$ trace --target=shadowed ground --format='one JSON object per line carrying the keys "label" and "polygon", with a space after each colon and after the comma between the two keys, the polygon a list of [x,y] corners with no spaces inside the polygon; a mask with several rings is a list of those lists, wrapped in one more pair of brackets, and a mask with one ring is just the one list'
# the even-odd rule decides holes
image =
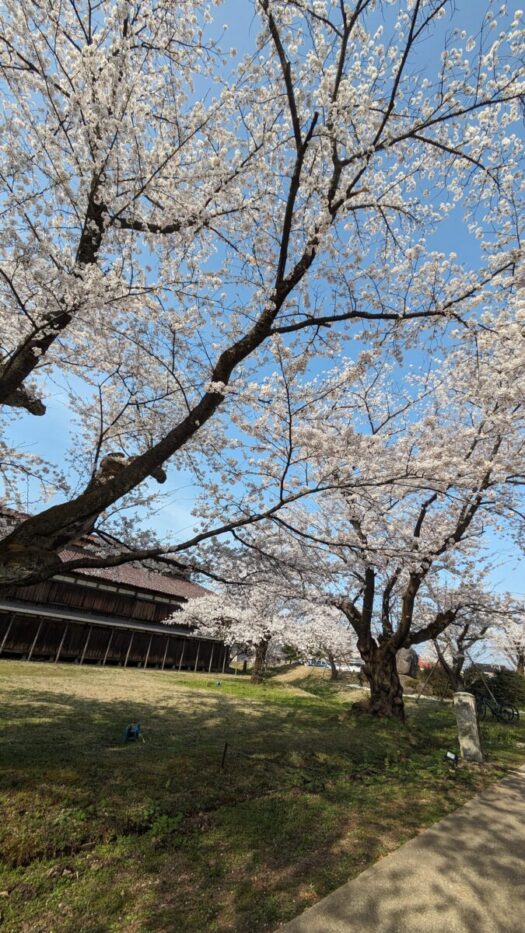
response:
{"label": "shadowed ground", "polygon": [[491,788],[330,895],[294,921],[280,928],[285,933],[389,933],[521,933],[525,928],[525,768]]}
{"label": "shadowed ground", "polygon": [[[263,933],[288,920],[463,803],[477,791],[525,758],[524,729],[486,723],[484,737],[490,763],[488,771],[450,769],[443,760],[444,750],[455,747],[455,731],[451,708],[430,704],[409,707],[409,726],[372,720],[349,710],[358,693],[310,671],[298,671],[293,683],[275,678],[263,687],[254,687],[242,677],[101,668],[2,661],[0,667],[0,926],[8,933],[191,933]],[[146,743],[122,743],[125,724],[140,720]],[[223,770],[221,764],[225,741],[229,745]]]}

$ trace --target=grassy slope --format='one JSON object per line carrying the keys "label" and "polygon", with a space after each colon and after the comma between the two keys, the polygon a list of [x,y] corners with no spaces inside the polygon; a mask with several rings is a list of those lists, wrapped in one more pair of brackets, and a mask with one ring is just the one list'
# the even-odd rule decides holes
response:
{"label": "grassy slope", "polygon": [[[455,807],[524,757],[524,729],[489,723],[483,727],[489,768],[451,771],[443,761],[444,750],[456,747],[451,708],[428,704],[411,707],[409,729],[347,713],[348,704],[360,696],[357,691],[332,686],[316,672],[298,672],[293,678],[275,679],[266,687],[253,687],[241,677],[214,678],[201,675],[1,662],[2,729],[0,790],[2,796],[0,910],[5,930],[47,933],[121,931],[264,931],[291,917]],[[139,719],[144,727],[145,744],[122,743],[124,725]],[[225,769],[219,768],[225,740],[229,743]]]}

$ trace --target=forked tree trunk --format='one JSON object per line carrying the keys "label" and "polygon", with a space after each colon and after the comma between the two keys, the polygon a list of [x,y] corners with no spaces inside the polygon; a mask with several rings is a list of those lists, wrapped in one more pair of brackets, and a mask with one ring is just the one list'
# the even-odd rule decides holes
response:
{"label": "forked tree trunk", "polygon": [[405,713],[402,687],[396,667],[396,651],[390,646],[372,647],[366,654],[366,658],[361,651],[365,663],[363,669],[370,688],[369,713],[377,717],[397,719],[403,723],[405,722]]}
{"label": "forked tree trunk", "polygon": [[464,657],[459,654],[451,666],[447,661],[445,656],[441,650],[438,642],[435,638],[433,642],[438,658],[438,666],[444,673],[449,683],[452,692],[458,692],[465,689],[464,679],[462,673],[464,662]]}
{"label": "forked tree trunk", "polygon": [[267,652],[270,639],[264,639],[258,643],[256,647],[254,664],[251,675],[251,682],[257,684],[262,682],[264,675]]}

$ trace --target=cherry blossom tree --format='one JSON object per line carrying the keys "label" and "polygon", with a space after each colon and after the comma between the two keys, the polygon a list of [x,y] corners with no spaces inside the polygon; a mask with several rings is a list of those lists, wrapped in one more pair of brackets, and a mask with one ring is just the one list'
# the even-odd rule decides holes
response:
{"label": "cherry blossom tree", "polygon": [[[72,453],[77,472],[58,502],[21,521],[0,543],[0,585],[45,579],[60,569],[130,560],[162,549],[138,549],[61,564],[60,551],[136,493],[150,476],[162,482],[168,469],[186,467],[209,478],[208,464],[233,442],[237,407],[251,408],[253,421],[273,397],[271,372],[307,373],[313,361],[333,362],[354,336],[374,351],[422,345],[432,327],[434,336],[458,322],[482,327],[485,308],[505,306],[516,284],[519,142],[514,130],[522,89],[520,21],[491,3],[474,36],[448,26],[453,0],[256,1],[253,44],[242,57],[222,53],[208,0],[113,0],[35,3],[30,0],[4,0],[0,14],[0,78],[4,103],[0,160],[2,181],[0,402],[4,419],[46,417],[46,399],[56,385],[66,388],[77,430]],[[480,246],[472,267],[434,249],[436,229],[453,217]],[[176,554],[271,511],[267,500],[263,509],[244,509],[226,521],[218,516],[199,533],[163,549]],[[443,535],[462,537],[485,486],[481,486],[453,521],[437,520]],[[21,477],[28,466],[21,450],[2,449],[2,467]],[[295,492],[286,463],[281,473],[276,509]],[[423,62],[420,43],[433,35],[443,55]],[[412,518],[419,531],[442,492]],[[405,621],[396,640],[409,638]],[[436,537],[437,555],[449,548]]]}
{"label": "cherry blossom tree", "polygon": [[254,663],[251,675],[252,683],[262,683],[269,651],[290,647],[301,658],[317,657],[326,658],[330,664],[332,679],[338,679],[337,665],[353,659],[356,654],[355,636],[340,611],[331,606],[323,605],[317,606],[300,598],[292,591],[270,582],[264,583],[261,578],[268,572],[263,560],[259,565],[259,583],[249,583],[246,575],[237,583],[222,587],[215,593],[190,601],[167,622],[175,624],[187,624],[204,636],[221,638],[225,643],[254,653]]}
{"label": "cherry blossom tree", "polygon": [[509,596],[506,603],[505,615],[501,625],[492,633],[491,642],[493,648],[507,659],[518,673],[525,674],[525,614],[522,602],[513,598]]}
{"label": "cherry blossom tree", "polygon": [[357,653],[355,635],[340,612],[332,606],[326,605],[317,606],[309,605],[300,610],[300,604],[295,604],[290,615],[290,622],[286,633],[287,643],[294,648],[299,657],[325,659],[330,664],[331,680],[337,680],[339,676],[338,666],[356,659]]}
{"label": "cherry blossom tree", "polygon": [[204,636],[221,638],[229,647],[235,645],[249,651],[253,651],[255,656],[251,676],[252,683],[261,683],[263,679],[269,647],[272,642],[276,645],[285,643],[287,626],[286,616],[274,593],[268,587],[239,586],[228,588],[207,596],[189,601],[182,610],[170,618],[174,624],[187,624]]}
{"label": "cherry blossom tree", "polygon": [[438,661],[453,691],[464,690],[466,686],[464,676],[466,668],[472,664],[481,651],[489,647],[491,636],[504,627],[506,599],[504,595],[495,593],[483,587],[479,566],[469,580],[467,575],[456,588],[443,587],[433,588],[428,595],[427,612],[434,616],[439,611],[444,612],[448,608],[459,607],[455,615],[454,621],[432,642],[434,662]]}
{"label": "cherry blossom tree", "polygon": [[[519,307],[508,307],[503,314],[485,315],[486,333],[476,336],[477,355],[470,353],[467,337],[448,349],[448,359],[437,359],[434,372],[415,375],[400,389],[395,383],[395,372],[388,366],[348,364],[317,393],[318,404],[303,406],[304,388],[294,410],[293,440],[297,465],[307,463],[310,474],[330,468],[340,487],[322,492],[314,503],[298,502],[273,517],[274,535],[266,529],[236,536],[248,546],[276,557],[303,574],[302,588],[341,610],[354,630],[371,692],[370,709],[373,714],[404,718],[402,691],[395,663],[397,650],[437,638],[472,606],[473,598],[466,585],[455,590],[459,600],[435,606],[429,616],[428,587],[438,588],[449,576],[458,580],[469,574],[489,526],[497,533],[511,521],[523,489],[514,482],[522,467],[525,444],[523,403],[525,371],[522,357],[509,354],[510,344],[521,331]],[[267,465],[268,473],[276,459],[273,442]],[[280,414],[276,412],[272,437],[277,434]],[[281,432],[289,444],[290,431]]]}

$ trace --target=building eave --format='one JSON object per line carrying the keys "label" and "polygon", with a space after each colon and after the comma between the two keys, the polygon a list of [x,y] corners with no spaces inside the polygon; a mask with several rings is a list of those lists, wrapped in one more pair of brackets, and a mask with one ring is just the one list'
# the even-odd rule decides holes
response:
{"label": "building eave", "polygon": [[83,612],[72,609],[13,600],[2,599],[0,601],[0,612],[13,613],[19,615],[34,616],[44,619],[107,627],[128,631],[139,631],[171,637],[196,638],[201,640],[222,643],[221,639],[201,636],[198,632],[193,632],[180,626],[118,618],[89,612]]}

